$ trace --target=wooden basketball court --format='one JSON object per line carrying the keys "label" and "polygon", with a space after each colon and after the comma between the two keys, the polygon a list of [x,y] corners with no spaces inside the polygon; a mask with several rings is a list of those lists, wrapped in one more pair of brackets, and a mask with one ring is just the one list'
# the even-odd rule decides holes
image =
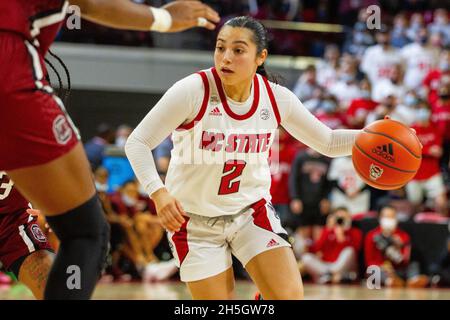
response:
{"label": "wooden basketball court", "polygon": [[[351,300],[355,299],[366,300],[378,299],[383,300],[412,300],[416,299],[423,300],[450,300],[450,289],[381,289],[375,289],[371,290],[359,285],[319,285],[305,284],[305,298],[309,300]],[[189,294],[184,284],[176,281],[171,282],[157,283],[103,283],[99,284],[94,294],[94,299],[105,300],[173,300],[190,299]],[[0,299],[33,299],[31,293],[21,283],[10,287],[4,286],[0,286]],[[237,299],[252,300],[257,288],[250,281],[238,281],[236,284]]]}

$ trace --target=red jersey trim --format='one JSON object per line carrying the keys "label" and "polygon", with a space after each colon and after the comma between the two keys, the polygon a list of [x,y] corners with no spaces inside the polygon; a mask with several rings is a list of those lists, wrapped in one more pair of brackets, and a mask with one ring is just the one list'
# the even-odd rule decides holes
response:
{"label": "red jersey trim", "polygon": [[188,130],[193,128],[195,124],[196,123],[202,119],[206,111],[208,103],[210,92],[210,88],[208,79],[205,72],[202,72],[204,71],[196,73],[201,76],[204,86],[204,95],[201,107],[198,113],[194,119],[190,122],[185,124],[180,125],[176,130],[178,131],[183,130]]}
{"label": "red jersey trim", "polygon": [[236,120],[244,120],[250,118],[256,111],[258,107],[260,96],[259,83],[258,78],[255,74],[253,81],[254,91],[254,97],[252,105],[250,109],[246,114],[240,115],[237,114],[232,111],[227,102],[226,96],[224,92],[220,78],[215,68],[211,69],[222,104],[227,114],[232,118]]}
{"label": "red jersey trim", "polygon": [[272,90],[268,81],[266,77],[262,76],[264,84],[265,84],[267,92],[269,96],[274,113],[277,121],[277,124],[280,125],[281,119],[277,103]]}

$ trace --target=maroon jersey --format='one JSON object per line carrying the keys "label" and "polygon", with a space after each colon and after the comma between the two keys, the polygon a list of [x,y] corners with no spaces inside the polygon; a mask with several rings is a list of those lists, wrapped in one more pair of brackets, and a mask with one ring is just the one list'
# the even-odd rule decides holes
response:
{"label": "maroon jersey", "polygon": [[10,179],[5,172],[0,171],[0,214],[9,214],[14,213],[20,211],[24,211],[29,208],[28,202],[19,192],[15,187],[14,189],[13,183]]}
{"label": "maroon jersey", "polygon": [[54,40],[60,28],[68,6],[68,1],[60,0],[0,0],[0,31],[7,31],[16,33],[33,42],[41,49],[41,54],[45,54],[48,49]]}

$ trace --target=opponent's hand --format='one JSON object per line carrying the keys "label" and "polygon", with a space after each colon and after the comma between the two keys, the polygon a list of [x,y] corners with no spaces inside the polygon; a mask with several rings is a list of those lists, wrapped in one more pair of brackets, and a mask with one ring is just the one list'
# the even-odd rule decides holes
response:
{"label": "opponent's hand", "polygon": [[168,32],[176,32],[186,30],[197,26],[206,28],[210,30],[214,30],[216,26],[215,25],[220,21],[220,17],[218,13],[210,7],[198,1],[175,1],[161,7],[169,12],[172,18],[172,24]]}
{"label": "opponent's hand", "polygon": [[151,196],[155,203],[157,214],[161,218],[161,223],[165,229],[171,232],[175,232],[179,231],[182,225],[185,221],[183,215],[186,215],[179,201],[169,194],[166,188],[161,188],[152,194]]}

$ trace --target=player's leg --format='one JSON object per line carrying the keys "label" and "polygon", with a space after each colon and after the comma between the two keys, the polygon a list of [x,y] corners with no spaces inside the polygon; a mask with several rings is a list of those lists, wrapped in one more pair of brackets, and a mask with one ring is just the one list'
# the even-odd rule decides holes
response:
{"label": "player's leg", "polygon": [[29,214],[25,211],[11,213],[0,216],[0,259],[6,270],[11,271],[19,281],[26,285],[37,299],[43,299],[47,280],[55,255],[51,246],[43,231],[38,224],[37,217]]}
{"label": "player's leg", "polygon": [[24,259],[19,269],[18,273],[14,272],[20,282],[26,285],[32,292],[36,299],[42,300],[44,297],[44,292],[49,274],[54,260],[55,254],[49,251],[45,250],[40,250],[31,254]]}
{"label": "player's leg", "polygon": [[192,297],[195,300],[230,300],[234,298],[234,276],[232,267],[223,272],[217,275],[199,281],[187,282],[188,287]]}
{"label": "player's leg", "polygon": [[[60,240],[60,247],[47,283],[45,297],[49,299],[89,299],[92,293],[103,268],[107,252],[109,237],[109,228],[95,190],[89,165],[81,143],[78,143],[72,150],[57,159],[45,164],[14,170],[6,171],[22,194],[44,213],[50,226]],[[71,272],[79,272],[80,286],[70,287],[66,284]]]}
{"label": "player's leg", "polygon": [[259,254],[249,261],[245,267],[261,293],[265,300],[292,300],[303,299],[303,286],[302,281],[294,255],[291,248],[283,247],[263,252]]}
{"label": "player's leg", "polygon": [[296,259],[289,243],[286,241],[287,235],[275,213],[271,205],[267,204],[265,200],[261,200],[253,205],[251,209],[235,219],[237,231],[230,243],[233,253],[243,264],[260,291],[264,299],[303,299],[303,286]]}

